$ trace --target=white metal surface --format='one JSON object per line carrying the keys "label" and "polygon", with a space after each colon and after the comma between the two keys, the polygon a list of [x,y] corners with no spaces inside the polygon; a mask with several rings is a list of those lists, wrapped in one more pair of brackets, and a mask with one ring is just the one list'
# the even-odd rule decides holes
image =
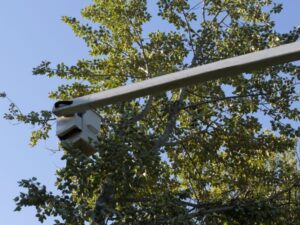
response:
{"label": "white metal surface", "polygon": [[62,142],[67,142],[80,149],[87,155],[94,153],[96,151],[95,144],[98,141],[97,138],[101,121],[100,117],[92,110],[88,110],[83,113],[76,113],[71,116],[62,116],[57,118],[57,129],[56,133],[59,138]]}
{"label": "white metal surface", "polygon": [[70,133],[75,133],[75,131],[82,131],[83,127],[82,126],[83,124],[82,117],[80,117],[77,113],[72,116],[62,116],[57,118],[57,124],[56,135],[62,140],[66,138],[64,137],[70,136]]}
{"label": "white metal surface", "polygon": [[248,72],[270,66],[293,61],[300,59],[300,45],[299,41],[294,43],[288,44],[273,48],[235,57],[223,60],[213,63],[161,76],[124,86],[112,89],[98,93],[80,97],[68,102],[68,105],[58,104],[53,108],[53,113],[58,116],[73,114],[80,111],[81,112],[89,109],[111,104],[118,102],[125,101],[139,97],[149,95],[154,95],[161,92],[176,88],[207,81],[214,80],[219,78],[233,76],[244,72]]}

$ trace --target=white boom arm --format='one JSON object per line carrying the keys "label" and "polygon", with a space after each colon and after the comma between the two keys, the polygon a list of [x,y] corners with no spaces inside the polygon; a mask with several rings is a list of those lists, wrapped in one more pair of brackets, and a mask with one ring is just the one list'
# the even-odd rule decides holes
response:
{"label": "white boom arm", "polygon": [[60,101],[56,103],[53,109],[53,113],[58,116],[71,115],[78,112],[82,112],[92,108],[95,108],[111,104],[118,102],[125,101],[139,97],[149,95],[154,95],[160,92],[189,85],[235,75],[242,73],[260,69],[265,67],[293,61],[300,59],[300,45],[299,41],[294,43],[288,44],[248,54],[231,58],[181,71],[153,78],[140,82],[135,83],[101,92],[73,99],[72,101]]}

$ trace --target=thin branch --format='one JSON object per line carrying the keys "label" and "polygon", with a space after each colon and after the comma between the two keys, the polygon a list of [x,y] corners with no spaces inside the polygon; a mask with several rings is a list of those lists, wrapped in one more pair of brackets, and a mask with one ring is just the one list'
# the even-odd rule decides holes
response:
{"label": "thin branch", "polygon": [[137,115],[135,116],[137,117],[133,118],[132,122],[135,123],[141,120],[147,115],[151,108],[153,100],[153,96],[150,96],[145,106],[141,112]]}
{"label": "thin branch", "polygon": [[220,25],[225,23],[224,22],[229,15],[228,12],[218,24]]}
{"label": "thin branch", "polygon": [[207,23],[206,22],[206,5],[204,0],[203,2],[204,4],[202,8],[202,18],[203,22]]}
{"label": "thin branch", "polygon": [[165,128],[164,134],[161,135],[155,143],[154,146],[154,150],[158,151],[160,147],[161,147],[167,142],[170,135],[173,131],[176,125],[176,122],[177,116],[180,110],[180,106],[181,106],[186,95],[186,88],[182,88],[181,91],[179,98],[170,111],[168,122]]}
{"label": "thin branch", "polygon": [[[191,162],[193,167],[195,171],[198,171],[196,172],[200,175],[201,173],[196,166],[197,162],[196,164],[195,162],[192,158],[189,152],[183,142],[180,143],[180,144],[182,147],[185,153],[188,157]],[[193,184],[191,180],[189,178],[189,182],[191,186],[192,190],[193,191],[198,203],[197,205],[199,204],[200,200],[200,198],[197,193],[193,186]],[[177,139],[178,141],[177,137],[173,136]],[[189,171],[190,173],[191,175],[191,171]]]}
{"label": "thin branch", "polygon": [[193,40],[191,32],[193,29],[192,29],[190,24],[187,18],[187,13],[186,13],[183,11],[184,18],[187,26],[187,29],[189,37],[189,44],[191,47],[195,58],[196,54],[196,52],[195,47],[193,43]]}
{"label": "thin branch", "polygon": [[229,96],[217,99],[213,99],[211,100],[205,101],[195,104],[191,104],[186,106],[182,108],[183,110],[186,109],[192,108],[202,105],[206,104],[215,103],[220,101],[224,101],[240,98],[245,98],[252,97],[265,96],[265,94],[249,94],[249,95],[233,96]]}
{"label": "thin branch", "polygon": [[[143,40],[143,38],[142,38],[140,33],[136,30],[136,28],[134,24],[131,20],[132,19],[128,18],[127,19],[131,25],[134,33],[138,39],[137,41],[136,39],[136,42],[140,48],[143,56],[143,60],[145,65],[146,71],[146,77],[150,78],[153,76],[151,75],[150,74],[149,67],[148,58],[146,54],[144,45]],[[130,33],[131,37],[132,35],[133,40],[135,39],[133,35],[133,34]]]}
{"label": "thin branch", "polygon": [[193,6],[193,7],[190,8],[187,13],[188,13],[195,10],[199,9],[201,4],[204,3],[204,0],[201,1]]}
{"label": "thin branch", "polygon": [[218,16],[221,15],[219,14],[225,11],[221,9],[215,14],[215,15],[213,19],[212,20],[212,21],[216,21]]}
{"label": "thin branch", "polygon": [[5,97],[9,102],[10,104],[16,108],[21,115],[24,115],[18,106],[6,95]]}
{"label": "thin branch", "polygon": [[[88,77],[113,77],[117,75],[110,75],[98,74],[91,71],[89,72],[93,74],[86,74],[83,76]],[[121,75],[127,77],[131,78],[135,78],[144,79],[144,78],[143,76],[139,76],[131,75],[123,74]]]}

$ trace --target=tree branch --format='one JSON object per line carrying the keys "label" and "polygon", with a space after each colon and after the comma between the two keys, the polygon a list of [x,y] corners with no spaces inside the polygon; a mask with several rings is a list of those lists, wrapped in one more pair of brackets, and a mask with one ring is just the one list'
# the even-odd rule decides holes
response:
{"label": "tree branch", "polygon": [[133,118],[132,122],[135,123],[141,120],[147,115],[151,108],[153,100],[153,96],[149,96],[149,98],[145,106],[141,112],[137,115],[135,116],[137,117]]}
{"label": "tree branch", "polygon": [[195,104],[191,104],[180,109],[183,109],[181,110],[192,108],[194,108],[198,106],[206,104],[215,103],[220,101],[224,101],[240,98],[256,97],[261,96],[266,96],[266,94],[262,94],[262,93],[260,94],[251,94],[247,95],[233,96],[229,96],[217,99],[213,99],[211,100],[205,101]]}
{"label": "tree branch", "polygon": [[161,135],[155,142],[153,149],[157,151],[159,150],[159,148],[163,146],[167,141],[170,135],[173,131],[176,125],[176,122],[177,116],[180,110],[180,107],[182,104],[187,92],[186,93],[186,88],[182,88],[181,91],[179,98],[175,103],[173,107],[170,111],[169,118],[167,124],[165,128],[164,134]]}

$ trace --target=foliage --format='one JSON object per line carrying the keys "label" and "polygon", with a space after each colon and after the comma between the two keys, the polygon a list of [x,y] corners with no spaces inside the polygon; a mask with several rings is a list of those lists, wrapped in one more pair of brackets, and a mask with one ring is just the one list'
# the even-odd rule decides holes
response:
{"label": "foliage", "polygon": [[[57,217],[55,224],[82,225],[88,222],[93,225],[114,224],[300,224],[299,177],[296,170],[295,141],[300,135],[300,129],[290,124],[299,123],[300,111],[294,106],[299,100],[299,90],[300,68],[295,64],[287,63],[251,73],[191,86],[98,109],[102,119],[97,153],[88,157],[70,146],[64,146],[65,167],[58,170],[56,186],[60,194],[55,196],[34,179],[22,180],[19,184],[28,191],[15,198],[18,210],[26,206],[36,206],[38,219],[42,222],[49,216]],[[299,38],[300,29],[294,28],[288,33],[277,33],[272,15],[282,12],[282,5],[270,0],[207,0],[203,1],[157,0],[158,15],[148,13],[149,0],[96,0],[82,10],[82,17],[91,23],[83,24],[77,18],[63,17],[63,21],[71,27],[76,35],[84,40],[90,50],[91,59],[79,60],[76,65],[69,66],[61,63],[52,68],[50,62],[44,61],[33,70],[34,74],[74,81],[71,85],[62,85],[55,91],[51,92],[49,97],[64,100],[151,78],[163,74],[295,41]],[[25,116],[12,107],[11,118],[47,127],[33,138],[33,145],[39,138],[47,138],[51,113],[45,111],[40,114],[34,113]],[[160,31],[152,21],[160,18],[172,31]],[[144,32],[146,26],[154,28],[151,32]]]}
{"label": "foliage", "polygon": [[9,107],[9,112],[4,114],[4,117],[6,120],[22,122],[22,123],[34,125],[38,125],[39,127],[38,129],[33,131],[30,140],[30,144],[31,146],[35,146],[40,139],[46,139],[50,136],[48,134],[51,129],[51,125],[50,122],[56,119],[52,116],[52,115],[51,111],[41,110],[43,111],[39,112],[32,111],[26,115],[26,114],[22,113],[21,109],[9,98],[5,92],[1,92],[3,93],[0,93],[0,98],[6,98],[10,104]]}

